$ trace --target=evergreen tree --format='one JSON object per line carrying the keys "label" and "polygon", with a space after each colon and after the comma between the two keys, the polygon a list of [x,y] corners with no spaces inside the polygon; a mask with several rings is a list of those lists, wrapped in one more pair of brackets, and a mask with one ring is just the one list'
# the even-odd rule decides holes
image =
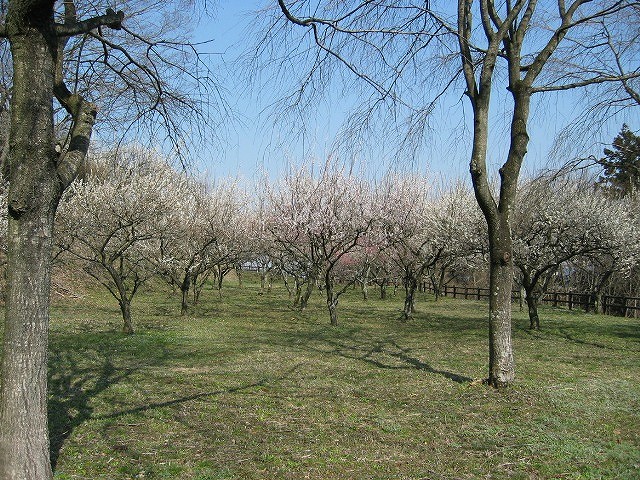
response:
{"label": "evergreen tree", "polygon": [[624,124],[620,132],[613,141],[611,149],[604,149],[604,157],[596,162],[604,168],[602,175],[598,178],[597,184],[609,190],[613,193],[621,196],[634,195],[640,187],[640,137],[630,130],[628,126]]}

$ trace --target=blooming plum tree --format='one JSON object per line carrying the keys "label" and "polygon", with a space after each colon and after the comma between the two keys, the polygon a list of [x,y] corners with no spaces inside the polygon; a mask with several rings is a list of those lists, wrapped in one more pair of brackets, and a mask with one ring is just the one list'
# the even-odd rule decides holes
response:
{"label": "blooming plum tree", "polygon": [[320,281],[324,288],[331,325],[338,325],[337,307],[339,298],[355,279],[351,278],[338,287],[336,283],[336,276],[344,257],[360,247],[363,237],[373,227],[375,220],[370,189],[366,183],[352,174],[347,173],[329,160],[317,177],[305,168],[288,174],[279,186],[270,190],[268,201],[268,227],[276,243],[304,268],[309,293],[316,281]]}
{"label": "blooming plum tree", "polygon": [[[455,263],[463,261],[471,263],[475,255],[481,248],[484,236],[481,227],[481,215],[478,209],[474,207],[474,201],[470,191],[461,185],[455,185],[450,188],[435,188],[426,177],[413,175],[390,175],[385,178],[380,187],[380,209],[382,213],[382,230],[385,235],[385,243],[389,246],[388,255],[401,273],[405,290],[405,299],[402,317],[405,320],[411,317],[415,310],[415,293],[420,281],[429,273],[434,279],[437,274],[443,280],[447,270],[452,268]],[[441,281],[432,280],[439,289]]]}
{"label": "blooming plum tree", "polygon": [[89,174],[86,179],[74,181],[62,200],[56,228],[56,242],[59,248],[82,262],[84,270],[100,282],[119,303],[124,323],[123,328],[124,333],[133,333],[134,329],[131,317],[131,301],[141,285],[156,273],[153,259],[157,258],[158,244],[162,232],[166,231],[172,223],[171,217],[165,214],[179,201],[174,195],[176,185],[184,180],[153,152],[137,147],[131,147],[104,154],[97,162],[107,167],[99,170],[106,173],[100,176]]}
{"label": "blooming plum tree", "polygon": [[381,220],[385,243],[390,247],[388,251],[391,259],[401,273],[405,296],[402,318],[407,321],[415,311],[415,293],[419,283],[428,268],[433,267],[443,252],[443,247],[434,241],[435,222],[433,198],[433,191],[429,182],[425,177],[404,175],[391,175],[386,177],[380,185],[378,198],[382,213]]}
{"label": "blooming plum tree", "polygon": [[538,329],[540,325],[537,303],[553,276],[563,264],[579,257],[609,258],[616,266],[620,262],[632,262],[636,256],[631,253],[638,247],[637,231],[628,200],[612,198],[604,192],[576,179],[567,179],[554,183],[545,178],[527,180],[519,187],[517,207],[514,212],[514,225],[512,230],[514,246],[514,264],[520,272],[520,283],[525,291],[531,329]]}
{"label": "blooming plum tree", "polygon": [[437,299],[443,287],[448,280],[471,274],[486,268],[487,236],[481,213],[475,202],[472,190],[459,182],[449,186],[440,187],[433,204],[433,241],[442,247],[441,253],[433,266],[429,271],[433,288]]}
{"label": "blooming plum tree", "polygon": [[217,267],[216,276],[220,271],[219,264],[233,265],[242,242],[242,217],[246,209],[244,198],[234,183],[220,183],[208,187],[202,182],[191,179],[179,182],[174,188],[183,190],[174,192],[175,198],[181,200],[169,206],[165,214],[171,217],[167,222],[167,228],[160,232],[158,270],[163,278],[171,285],[178,286],[181,292],[181,313],[186,314],[189,307],[189,292],[193,290],[193,298],[196,303],[204,282]]}
{"label": "blooming plum tree", "polygon": [[273,238],[266,224],[266,200],[264,195],[265,191],[261,191],[256,204],[250,213],[248,221],[248,239],[250,244],[248,250],[248,259],[257,270],[260,276],[261,286],[261,291],[264,292],[267,285],[271,286],[271,280],[270,276],[274,269],[278,269],[283,273],[286,287],[289,288],[286,276],[289,269],[287,268],[286,253],[274,246]]}

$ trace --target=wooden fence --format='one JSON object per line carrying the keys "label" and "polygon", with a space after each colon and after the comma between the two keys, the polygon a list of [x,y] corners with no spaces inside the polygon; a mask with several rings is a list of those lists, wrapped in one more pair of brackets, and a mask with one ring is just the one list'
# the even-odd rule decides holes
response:
{"label": "wooden fence", "polygon": [[[550,305],[557,308],[580,309],[586,311],[596,311],[597,296],[593,294],[568,292],[548,292],[539,300],[539,304]],[[608,315],[620,316],[636,318],[640,317],[640,297],[632,297],[604,295],[602,299],[602,312]],[[475,300],[489,300],[489,288],[465,287],[445,285],[440,295],[456,298]],[[512,302],[524,301],[521,291],[515,289],[512,293]],[[423,284],[424,289],[433,293],[433,287],[427,284]]]}

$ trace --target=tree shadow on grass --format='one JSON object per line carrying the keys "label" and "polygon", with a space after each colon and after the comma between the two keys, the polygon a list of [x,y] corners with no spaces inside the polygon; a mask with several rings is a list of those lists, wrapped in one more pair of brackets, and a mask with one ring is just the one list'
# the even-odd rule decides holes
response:
{"label": "tree shadow on grass", "polygon": [[135,369],[128,369],[120,370],[115,367],[109,357],[105,357],[99,367],[92,365],[88,367],[81,368],[72,353],[58,352],[50,353],[48,417],[50,441],[50,456],[52,467],[55,470],[62,447],[65,442],[76,428],[92,417],[93,411],[91,400],[110,386],[119,382],[133,373]]}
{"label": "tree shadow on grass", "polygon": [[602,349],[610,350],[614,351],[619,349],[601,343],[590,341],[585,340],[578,337],[572,332],[566,329],[560,328],[557,335],[563,338],[574,343],[590,346]]}
{"label": "tree shadow on grass", "polygon": [[[537,330],[532,330],[524,327],[520,329],[526,334],[535,338],[554,337],[560,338],[576,344],[588,346],[610,351],[636,351],[634,347],[639,342],[640,334],[636,331],[638,327],[627,325],[613,325],[608,326],[579,324],[571,324],[553,324],[548,327]],[[623,342],[615,341],[620,338]]]}
{"label": "tree shadow on grass", "polygon": [[[63,445],[75,429],[93,416],[94,408],[91,401],[111,386],[117,384],[139,370],[142,365],[157,365],[162,363],[168,358],[169,353],[162,340],[150,337],[144,342],[133,345],[119,343],[118,339],[129,341],[132,337],[111,331],[95,333],[81,328],[72,335],[56,336],[51,339],[49,351],[48,374],[48,422],[50,441],[50,457],[53,469],[55,470]],[[119,366],[129,361],[127,355],[131,354],[133,349],[140,355],[133,366]]]}
{"label": "tree shadow on grass", "polygon": [[[474,380],[468,377],[444,370],[434,368],[429,364],[422,360],[410,354],[411,350],[400,346],[394,340],[386,342],[378,342],[375,346],[368,348],[363,348],[357,345],[353,345],[336,341],[331,342],[327,342],[335,347],[332,353],[344,358],[355,359],[375,366],[382,369],[414,369],[441,376],[460,384],[472,382],[470,381]],[[398,360],[398,363],[389,362],[389,357]]]}
{"label": "tree shadow on grass", "polygon": [[[111,386],[115,385],[140,370],[140,367],[130,368],[117,368],[108,351],[102,354],[99,365],[95,360],[82,362],[82,353],[54,349],[50,352],[49,371],[49,391],[48,414],[50,442],[50,458],[54,472],[63,446],[75,429],[90,419],[98,420],[116,418],[132,414],[137,414],[151,410],[180,404],[199,399],[256,388],[285,378],[301,365],[296,365],[277,377],[266,377],[257,381],[234,387],[179,397],[161,402],[149,403],[139,406],[104,414],[95,414],[92,400]],[[159,349],[163,354],[151,359],[146,365],[160,364],[168,356],[168,351]],[[84,362],[87,366],[80,366]]]}
{"label": "tree shadow on grass", "polygon": [[297,364],[287,370],[282,374],[276,377],[266,377],[256,381],[232,387],[220,389],[213,391],[199,393],[180,397],[160,402],[154,402],[143,405],[117,411],[111,413],[93,416],[95,420],[113,419],[129,415],[133,415],[161,408],[175,406],[199,399],[233,393],[241,392],[268,385],[287,378],[292,373],[296,371],[302,364]]}
{"label": "tree shadow on grass", "polygon": [[394,339],[376,340],[369,338],[357,339],[355,334],[360,333],[360,329],[352,329],[348,332],[339,332],[340,338],[333,338],[331,330],[325,330],[326,334],[306,335],[292,335],[291,342],[283,346],[300,348],[305,350],[323,354],[335,355],[343,358],[355,360],[369,364],[381,369],[398,370],[414,369],[442,376],[457,383],[463,384],[473,382],[472,378],[452,372],[435,368],[423,360],[411,354],[411,349],[400,346]]}
{"label": "tree shadow on grass", "polygon": [[410,349],[401,348],[396,342],[391,342],[391,345],[397,349],[397,352],[388,352],[389,355],[395,357],[419,370],[425,371],[429,373],[437,374],[442,376],[457,383],[469,383],[473,381],[473,378],[468,377],[444,370],[435,369],[428,364],[410,355]]}

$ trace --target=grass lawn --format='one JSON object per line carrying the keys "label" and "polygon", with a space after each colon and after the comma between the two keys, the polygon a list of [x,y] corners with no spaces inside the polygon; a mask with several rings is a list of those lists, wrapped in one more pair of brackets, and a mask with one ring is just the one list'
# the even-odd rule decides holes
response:
{"label": "grass lawn", "polygon": [[530,333],[525,312],[514,311],[514,335],[518,379],[515,386],[498,392],[477,383],[487,372],[486,304],[474,301],[420,298],[416,318],[405,324],[398,321],[402,296],[364,302],[355,290],[341,299],[338,328],[329,327],[322,296],[316,293],[304,314],[288,308],[285,290],[277,286],[272,293],[261,295],[255,283],[239,288],[230,280],[221,300],[210,290],[204,292],[198,309],[191,316],[179,317],[179,298],[161,290],[141,293],[133,302],[136,335],[122,335],[118,304],[99,290],[78,299],[54,300],[50,346],[50,430],[56,479],[178,478],[183,479],[311,479],[640,478],[640,321],[541,308],[542,331]]}

